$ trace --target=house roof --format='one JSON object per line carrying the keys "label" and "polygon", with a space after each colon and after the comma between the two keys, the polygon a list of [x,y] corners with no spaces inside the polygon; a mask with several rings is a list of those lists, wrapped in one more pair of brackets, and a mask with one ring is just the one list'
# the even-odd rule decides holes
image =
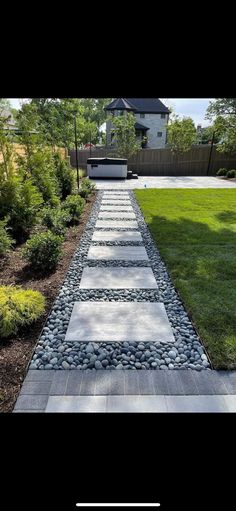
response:
{"label": "house roof", "polygon": [[136,113],[166,113],[166,114],[170,113],[169,109],[157,98],[118,98],[114,100],[110,104],[105,107],[105,110],[122,109],[132,110]]}
{"label": "house roof", "polygon": [[141,124],[136,122],[135,125],[135,129],[145,131],[149,130],[151,128],[145,127],[145,126]]}
{"label": "house roof", "polygon": [[117,109],[122,110],[131,110],[133,109],[127,102],[124,98],[118,98],[114,100],[111,103],[105,107],[105,110],[113,110]]}

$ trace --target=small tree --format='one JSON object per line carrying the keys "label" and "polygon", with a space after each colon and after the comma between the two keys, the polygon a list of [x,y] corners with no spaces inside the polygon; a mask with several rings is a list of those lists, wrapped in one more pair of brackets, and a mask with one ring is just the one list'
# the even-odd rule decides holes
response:
{"label": "small tree", "polygon": [[211,101],[207,110],[206,118],[210,119],[214,119],[213,127],[215,136],[216,136],[220,139],[220,143],[217,147],[217,151],[230,154],[236,154],[236,98],[220,98],[213,101]]}
{"label": "small tree", "polygon": [[174,118],[167,127],[168,140],[168,144],[171,148],[174,154],[182,153],[186,152],[190,150],[193,144],[197,143],[197,131],[195,127],[194,123],[192,119],[188,117],[181,119],[176,116]]}
{"label": "small tree", "polygon": [[114,134],[114,139],[115,148],[117,156],[123,157],[128,159],[132,156],[136,154],[141,148],[142,142],[137,141],[135,131],[135,124],[136,120],[134,115],[131,113],[127,113],[129,114],[117,117],[112,117],[111,121],[114,127],[112,131]]}

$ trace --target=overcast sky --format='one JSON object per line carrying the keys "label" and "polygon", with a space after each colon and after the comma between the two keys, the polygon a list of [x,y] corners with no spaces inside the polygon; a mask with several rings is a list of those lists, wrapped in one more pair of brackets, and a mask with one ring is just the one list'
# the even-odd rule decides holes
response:
{"label": "overcast sky", "polygon": [[[209,102],[212,98],[203,98],[199,99],[195,98],[186,98],[188,99],[180,98],[160,98],[162,102],[168,106],[172,106],[175,113],[181,117],[185,116],[189,116],[193,119],[195,124],[200,124],[203,126],[209,125],[209,121],[204,119]],[[16,98],[10,100],[12,107],[16,108],[20,108],[20,100]]]}

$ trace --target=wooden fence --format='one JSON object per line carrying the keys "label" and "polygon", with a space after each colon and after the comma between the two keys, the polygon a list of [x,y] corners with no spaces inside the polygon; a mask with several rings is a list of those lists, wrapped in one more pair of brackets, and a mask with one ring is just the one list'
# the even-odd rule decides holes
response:
{"label": "wooden fence", "polygon": [[[24,156],[25,152],[23,145],[16,143],[14,143],[12,144],[13,148],[14,157],[18,156],[16,155],[23,156]],[[69,158],[67,149],[59,147],[55,147],[55,151],[59,152],[64,159]],[[0,164],[3,160],[3,157],[1,151],[0,152]],[[14,168],[17,168],[17,166],[15,158],[14,158],[13,165],[14,163]]]}
{"label": "wooden fence", "polygon": [[[189,151],[180,155],[173,155],[172,151],[168,148],[160,149],[142,149],[136,156],[131,158],[128,162],[129,169],[137,173],[141,176],[201,176],[207,175],[210,150],[210,145],[204,145],[202,146],[195,146]],[[214,146],[212,151],[209,175],[215,175],[218,169],[224,167],[228,169],[236,169],[236,155],[231,156],[218,152]],[[87,164],[87,160],[90,156],[90,150],[78,150],[78,157],[79,167],[86,170]],[[112,154],[110,149],[91,149],[91,157],[104,157]],[[76,165],[75,151],[71,149],[70,153],[71,165],[75,167]]]}

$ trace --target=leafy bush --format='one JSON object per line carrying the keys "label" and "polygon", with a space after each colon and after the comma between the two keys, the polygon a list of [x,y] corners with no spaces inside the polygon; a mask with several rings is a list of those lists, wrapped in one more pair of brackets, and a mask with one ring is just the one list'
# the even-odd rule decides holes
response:
{"label": "leafy bush", "polygon": [[27,237],[32,226],[36,224],[39,209],[43,202],[42,196],[30,178],[26,180],[19,176],[14,175],[14,176],[5,181],[0,184],[0,216],[3,217],[8,216],[9,218],[8,224],[12,231],[12,235],[16,240],[21,241]]}
{"label": "leafy bush", "polygon": [[41,213],[43,226],[44,225],[45,225],[55,234],[60,236],[64,236],[66,231],[66,225],[70,223],[71,219],[71,217],[68,211],[59,209],[48,208],[44,208]]}
{"label": "leafy bush", "polygon": [[0,257],[3,256],[11,249],[12,245],[14,242],[10,236],[8,232],[8,228],[6,226],[8,220],[7,218],[1,221],[0,222]]}
{"label": "leafy bush", "polygon": [[37,222],[37,218],[38,212],[43,202],[43,199],[41,194],[33,183],[31,179],[29,179],[23,182],[19,180],[18,188],[14,203],[10,212],[10,216],[9,225],[11,226],[13,235],[15,239],[20,240],[25,239],[29,234],[30,230]]}
{"label": "leafy bush", "polygon": [[81,215],[84,208],[85,202],[83,198],[78,195],[71,195],[66,198],[66,199],[62,205],[62,209],[68,212],[71,217],[71,223],[76,223],[79,219]]}
{"label": "leafy bush", "polygon": [[217,171],[216,175],[219,176],[226,176],[227,172],[227,169],[225,168],[221,168]]}
{"label": "leafy bush", "polygon": [[42,195],[44,202],[53,206],[59,204],[59,200],[58,196],[59,192],[59,187],[56,176],[54,159],[50,150],[43,148],[45,149],[38,149],[32,152],[24,157],[20,156],[17,157],[19,171],[21,175],[24,179],[31,178],[33,183],[37,187],[39,191]]}
{"label": "leafy bush", "polygon": [[58,183],[59,187],[59,191],[61,199],[64,200],[67,196],[71,194],[73,190],[75,180],[74,171],[66,160],[62,158],[60,154],[56,153],[55,155],[54,153],[55,170],[56,176]]}
{"label": "leafy bush", "polygon": [[29,262],[35,270],[44,272],[54,269],[60,257],[62,252],[61,247],[63,240],[61,236],[56,235],[50,231],[47,232],[36,234],[31,237],[27,242],[22,252],[23,257]]}
{"label": "leafy bush", "polygon": [[82,180],[81,187],[79,191],[80,196],[86,199],[94,190],[96,185],[90,181],[91,180],[87,178]]}
{"label": "leafy bush", "polygon": [[229,178],[235,178],[236,176],[236,170],[231,169],[233,170],[228,170],[226,175],[228,179]]}
{"label": "leafy bush", "polygon": [[36,291],[29,290],[25,290],[20,287],[6,286],[0,286],[0,337],[5,338],[17,333],[19,328],[30,324],[37,319],[44,312],[45,304],[45,300],[42,294]]}

